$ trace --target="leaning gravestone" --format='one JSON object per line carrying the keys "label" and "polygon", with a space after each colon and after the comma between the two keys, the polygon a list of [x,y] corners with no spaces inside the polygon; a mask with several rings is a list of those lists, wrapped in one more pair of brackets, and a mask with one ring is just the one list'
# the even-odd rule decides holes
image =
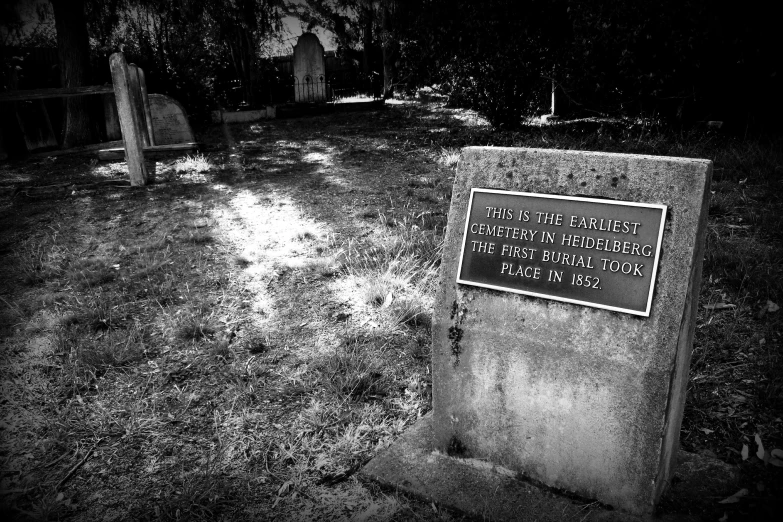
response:
{"label": "leaning gravestone", "polygon": [[711,161],[587,152],[500,148],[469,148],[464,150],[454,187],[433,328],[433,433],[435,447],[446,454],[487,460],[547,484],[636,513],[650,512],[670,479],[673,457],[676,453],[686,391],[705,236]]}
{"label": "leaning gravestone", "polygon": [[326,102],[326,74],[324,62],[324,49],[316,35],[312,33],[303,33],[299,38],[293,52],[293,65],[295,80],[295,102]]}

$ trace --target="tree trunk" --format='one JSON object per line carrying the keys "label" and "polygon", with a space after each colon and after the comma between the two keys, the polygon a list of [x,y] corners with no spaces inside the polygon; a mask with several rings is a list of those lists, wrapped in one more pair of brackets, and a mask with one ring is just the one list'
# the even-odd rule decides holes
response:
{"label": "tree trunk", "polygon": [[383,99],[388,99],[392,97],[394,91],[395,65],[397,57],[398,43],[395,38],[392,18],[394,6],[392,0],[388,0],[383,3],[382,14],[382,49],[383,71]]}
{"label": "tree trunk", "polygon": [[[52,0],[56,28],[61,80],[61,86],[65,88],[87,85],[89,78],[90,66],[89,43],[84,5],[84,0]],[[68,148],[89,143],[92,137],[91,126],[85,97],[69,97],[64,100],[62,147]]]}
{"label": "tree trunk", "polygon": [[372,31],[373,23],[373,7],[371,2],[369,2],[363,6],[362,14],[363,20],[363,59],[362,66],[363,72],[367,79],[370,80],[371,66]]}

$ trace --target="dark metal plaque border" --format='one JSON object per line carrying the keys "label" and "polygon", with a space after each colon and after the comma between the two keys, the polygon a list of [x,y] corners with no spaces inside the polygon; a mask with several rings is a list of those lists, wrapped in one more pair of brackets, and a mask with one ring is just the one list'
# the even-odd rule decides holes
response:
{"label": "dark metal plaque border", "polygon": [[[472,188],[466,216],[456,282],[462,284],[531,296],[541,298],[635,315],[649,317],[651,308],[661,249],[667,206],[662,204],[644,203],[601,199],[585,197],[553,195],[480,188]],[[654,261],[644,310],[626,308],[608,305],[587,300],[574,299],[546,293],[537,292],[499,285],[487,284],[461,278],[463,271],[463,264],[475,193],[501,194],[508,196],[521,196],[534,198],[573,201],[613,206],[636,207],[651,209],[657,209],[661,211],[660,224],[655,245]]]}

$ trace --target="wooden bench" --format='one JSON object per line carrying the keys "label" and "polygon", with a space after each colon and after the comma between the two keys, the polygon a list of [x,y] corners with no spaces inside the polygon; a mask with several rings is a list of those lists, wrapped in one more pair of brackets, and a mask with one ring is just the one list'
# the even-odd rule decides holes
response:
{"label": "wooden bench", "polygon": [[[37,100],[41,106],[35,108],[40,111],[45,128],[38,137],[35,131],[26,132],[24,119],[17,114],[18,123],[22,129],[29,150],[36,148],[57,146],[45,108],[41,101],[45,99],[101,94],[114,94],[119,122],[119,126],[123,141],[123,147],[105,147],[97,151],[99,159],[108,160],[127,159],[131,186],[143,186],[150,180],[151,176],[145,163],[145,155],[152,159],[168,153],[194,150],[198,145],[191,140],[180,143],[167,143],[156,144],[155,119],[150,103],[150,96],[157,97],[153,101],[174,104],[188,128],[186,134],[193,140],[184,110],[173,100],[162,95],[148,95],[144,71],[133,64],[128,64],[123,53],[119,52],[110,56],[110,66],[113,86],[87,86],[75,88],[60,88],[10,91],[0,93],[0,102],[15,102]],[[88,147],[92,149],[101,146],[97,145]]]}
{"label": "wooden bench", "polygon": [[[156,145],[150,101],[143,71],[133,64],[128,65],[122,52],[111,54],[110,63],[113,85],[124,146],[124,156],[128,164],[131,186],[142,186],[152,179],[145,162],[145,155],[153,158],[162,153],[196,149],[197,145],[192,142],[176,144]],[[98,154],[100,159],[120,159],[123,151],[118,148],[100,150]]]}

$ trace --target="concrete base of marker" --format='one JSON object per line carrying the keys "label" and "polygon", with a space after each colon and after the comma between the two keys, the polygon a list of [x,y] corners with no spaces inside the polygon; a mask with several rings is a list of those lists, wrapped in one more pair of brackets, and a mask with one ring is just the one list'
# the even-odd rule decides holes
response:
{"label": "concrete base of marker", "polygon": [[[359,478],[377,482],[383,487],[403,492],[457,511],[495,521],[535,520],[542,522],[572,520],[611,522],[649,520],[644,516],[635,516],[586,499],[582,500],[530,482],[512,471],[481,460],[450,457],[434,450],[432,434],[432,414],[427,414],[393,444],[368,463],[359,473]],[[664,503],[668,497],[678,505],[691,506],[708,498],[711,503],[735,492],[739,479],[737,468],[714,459],[680,451],[674,474],[678,482],[664,497]],[[656,521],[698,521],[699,516],[670,513],[654,517]]]}

